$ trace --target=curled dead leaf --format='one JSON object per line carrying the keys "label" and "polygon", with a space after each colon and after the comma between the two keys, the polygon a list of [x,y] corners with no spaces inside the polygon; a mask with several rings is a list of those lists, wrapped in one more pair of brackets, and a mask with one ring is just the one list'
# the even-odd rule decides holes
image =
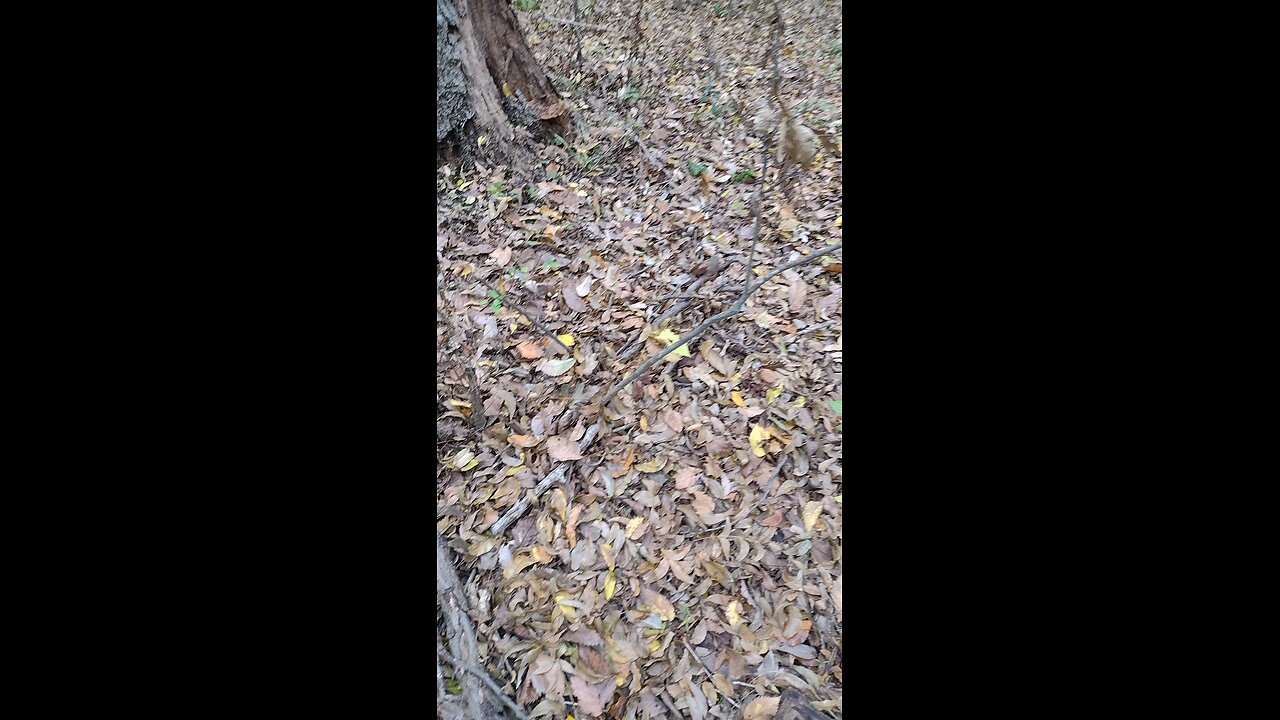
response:
{"label": "curled dead leaf", "polygon": [[562,436],[556,436],[548,438],[546,446],[549,455],[555,460],[563,462],[573,460],[578,460],[583,457],[580,450],[578,443]]}
{"label": "curled dead leaf", "polygon": [[714,501],[707,495],[698,491],[693,491],[693,496],[692,505],[696,512],[700,514],[708,514],[714,512]]}
{"label": "curled dead leaf", "polygon": [[543,351],[536,343],[531,340],[525,340],[517,345],[517,351],[522,358],[527,359],[536,359],[542,357]]}
{"label": "curled dead leaf", "polygon": [[770,720],[775,717],[778,710],[781,697],[777,696],[774,697],[759,697],[754,699],[744,707],[742,714],[742,720]]}

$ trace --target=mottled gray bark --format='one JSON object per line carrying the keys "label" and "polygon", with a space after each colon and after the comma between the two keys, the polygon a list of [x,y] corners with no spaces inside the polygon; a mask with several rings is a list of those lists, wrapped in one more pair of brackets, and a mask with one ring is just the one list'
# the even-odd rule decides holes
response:
{"label": "mottled gray bark", "polygon": [[450,0],[437,0],[437,143],[443,141],[448,134],[461,129],[466,122],[474,117],[475,113],[468,102],[466,78],[463,73],[457,40],[458,18]]}
{"label": "mottled gray bark", "polygon": [[568,115],[544,70],[529,48],[509,0],[437,0],[437,145],[461,147],[465,155],[477,150],[478,135],[487,135],[495,144],[484,149],[514,150],[515,127],[527,127],[565,134],[568,128]]}

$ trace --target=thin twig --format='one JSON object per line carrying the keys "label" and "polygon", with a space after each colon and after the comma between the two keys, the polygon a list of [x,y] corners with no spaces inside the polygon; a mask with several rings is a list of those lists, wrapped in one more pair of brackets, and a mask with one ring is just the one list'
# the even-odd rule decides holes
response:
{"label": "thin twig", "polygon": [[[554,334],[528,313],[523,310],[518,304],[512,301],[508,301],[508,304],[519,312],[554,342],[562,348],[566,354],[572,355],[572,351],[559,340]],[[508,295],[499,291],[481,278],[477,277],[475,279],[488,288],[499,295],[505,301],[507,301]]]}
{"label": "thin twig", "polygon": [[521,720],[528,720],[527,716],[518,705],[508,697],[486,671],[455,658],[442,647],[438,645],[437,654],[458,669],[468,671],[480,679],[492,693],[496,696]]}
{"label": "thin twig", "polygon": [[837,322],[833,319],[826,321],[811,326],[792,334],[797,336],[807,334],[829,326]]}
{"label": "thin twig", "polygon": [[[697,655],[697,654],[686,638],[682,638],[683,644],[690,653],[708,673],[709,678],[715,675],[714,671],[709,667],[701,657]],[[723,695],[734,707],[741,707],[739,703],[732,697],[727,695]]]}
{"label": "thin twig", "polygon": [[468,387],[470,398],[472,405],[471,411],[473,428],[478,432],[482,434],[485,428],[485,416],[483,408],[483,400],[478,379],[474,367],[467,365],[465,369],[468,379]]}
{"label": "thin twig", "polygon": [[683,716],[668,698],[665,690],[659,690],[657,693],[658,697],[661,701],[673,715],[676,720],[682,720]]}
{"label": "thin twig", "polygon": [[[575,461],[566,461],[560,463],[540,482],[529,493],[522,497],[497,521],[490,528],[489,532],[494,535],[499,535],[526,512],[531,506],[534,501],[555,484],[564,482]],[[598,422],[587,427],[585,435],[579,443],[579,451],[584,454],[602,428]]]}
{"label": "thin twig", "polygon": [[572,0],[573,6],[575,23],[573,25],[576,44],[576,59],[578,76],[582,77],[582,44],[581,33],[579,29],[582,23],[576,21],[580,20],[580,9],[579,4],[580,0]]}
{"label": "thin twig", "polygon": [[761,181],[757,187],[753,199],[753,209],[755,216],[752,246],[748,261],[745,265],[747,272],[747,281],[744,285],[744,295],[750,286],[749,281],[753,271],[754,258],[760,238],[761,228],[762,206],[765,190],[767,184],[766,179],[769,161],[773,133],[772,131],[765,135],[763,154]]}
{"label": "thin twig", "polygon": [[778,463],[770,477],[765,484],[765,491],[759,503],[761,506],[767,500],[772,491],[773,486],[772,483],[779,475],[785,463],[790,456],[784,454],[782,458]]}
{"label": "thin twig", "polygon": [[[641,25],[641,15],[643,7],[643,0],[638,0],[636,10],[633,29],[633,39],[631,57],[635,58],[637,48],[641,54],[639,59],[640,63],[643,63],[645,46],[641,41],[643,35]],[[639,62],[635,67],[639,68]]]}
{"label": "thin twig", "polygon": [[544,13],[539,13],[539,17],[546,20],[557,23],[591,30],[610,31],[609,27],[584,23],[572,20],[563,19],[551,16]]}
{"label": "thin twig", "polygon": [[707,319],[678,339],[662,351],[644,362],[620,383],[612,388],[599,402],[602,407],[606,405],[625,387],[663,358],[700,336],[716,322],[739,313],[742,309],[747,298],[771,279],[785,270],[810,262],[840,249],[843,245],[843,240],[783,265],[767,274],[748,287],[742,296],[727,309]]}
{"label": "thin twig", "polygon": [[[718,254],[712,257],[704,274],[695,280],[685,291],[691,294],[697,291],[704,283],[713,278],[721,271],[723,265]],[[665,312],[650,325],[655,328],[661,327],[662,323],[687,308],[692,300],[687,300],[674,306]],[[644,347],[644,342],[648,332],[643,330],[637,341],[617,356],[619,360],[625,361],[638,352]],[[664,302],[664,299],[657,302]]]}

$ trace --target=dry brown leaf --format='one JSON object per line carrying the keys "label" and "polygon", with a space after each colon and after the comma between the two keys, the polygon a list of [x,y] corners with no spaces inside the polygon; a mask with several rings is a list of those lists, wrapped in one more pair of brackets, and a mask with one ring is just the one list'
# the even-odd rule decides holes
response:
{"label": "dry brown leaf", "polygon": [[742,720],[769,720],[773,718],[777,712],[781,698],[779,695],[774,697],[759,697],[754,699],[743,708],[742,716]]}
{"label": "dry brown leaf", "polygon": [[573,286],[566,282],[563,286],[561,294],[568,306],[575,311],[579,312],[583,312],[587,311],[588,307],[577,294]]}
{"label": "dry brown leaf", "polygon": [[580,628],[580,629],[567,632],[563,637],[565,640],[583,645],[594,646],[599,646],[603,644],[603,638],[596,632],[588,628]]}
{"label": "dry brown leaf", "polygon": [[640,594],[638,608],[639,609],[646,612],[652,612],[656,614],[664,621],[671,621],[675,615],[675,611],[673,605],[661,594],[646,587],[642,587]]}
{"label": "dry brown leaf", "polygon": [[804,525],[806,532],[812,531],[821,513],[822,507],[821,502],[815,501],[810,501],[805,504],[802,514]]}
{"label": "dry brown leaf", "polygon": [[590,716],[598,716],[604,712],[605,705],[612,696],[616,686],[612,677],[604,681],[593,683],[580,675],[574,675],[570,677],[570,682],[579,704],[577,709]]}
{"label": "dry brown leaf", "polygon": [[613,670],[608,661],[602,653],[587,647],[579,647],[578,652],[578,660],[574,669],[592,683],[599,682],[607,678],[612,680]]}
{"label": "dry brown leaf", "polygon": [[714,512],[714,501],[707,495],[698,491],[693,491],[693,499],[691,503],[696,512],[700,514],[708,514]]}
{"label": "dry brown leaf", "polygon": [[525,359],[536,359],[542,357],[543,353],[542,349],[536,343],[531,340],[525,340],[517,345],[517,350],[521,357]]}
{"label": "dry brown leaf", "polygon": [[677,470],[674,480],[675,489],[680,490],[684,490],[692,486],[701,475],[701,469],[694,467],[685,467]]}
{"label": "dry brown leaf", "polygon": [[554,436],[547,439],[546,448],[550,456],[554,459],[561,462],[573,460],[578,460],[583,457],[579,448],[578,443],[561,436]]}
{"label": "dry brown leaf", "polygon": [[534,447],[543,439],[535,436],[527,435],[511,434],[507,436],[508,443],[518,447],[525,448]]}

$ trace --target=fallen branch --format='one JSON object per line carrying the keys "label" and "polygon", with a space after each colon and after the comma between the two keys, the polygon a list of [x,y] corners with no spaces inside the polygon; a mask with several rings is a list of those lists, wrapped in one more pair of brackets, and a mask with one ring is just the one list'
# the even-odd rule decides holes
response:
{"label": "fallen branch", "polygon": [[[453,566],[452,558],[441,536],[437,532],[437,591],[442,613],[445,619],[449,643],[465,663],[478,658],[478,651],[474,629],[467,613],[465,597],[461,592],[461,585]],[[474,720],[487,717],[482,692],[471,682],[460,680],[468,716]]]}
{"label": "fallen branch", "polygon": [[[691,655],[692,655],[706,671],[709,679],[715,675],[715,673],[700,656],[698,656],[694,649],[690,644],[687,639],[682,638],[682,642]],[[724,694],[724,698],[730,702],[735,707],[742,707],[733,697]]]}
{"label": "fallen branch", "polygon": [[835,323],[834,319],[816,324],[794,333],[793,335],[797,336],[811,333],[830,326]]}
{"label": "fallen branch", "polygon": [[[723,266],[719,255],[715,255],[710,261],[707,269],[702,276],[698,278],[684,291],[691,296],[706,282],[714,277],[719,273]],[[691,298],[674,306],[665,312],[651,324],[655,328],[659,328],[666,320],[687,308],[693,298]],[[619,360],[627,360],[643,348],[648,331],[644,331],[635,343],[617,356]]]}
{"label": "fallen branch", "polygon": [[[504,532],[508,527],[522,516],[540,496],[555,484],[564,482],[575,461],[560,462],[551,472],[528,493],[524,496],[490,527],[489,532],[496,536]],[[585,435],[579,443],[579,451],[584,454],[600,431],[600,424],[596,423],[587,427]]]}
{"label": "fallen branch", "polygon": [[[509,305],[520,313],[561,348],[567,354],[572,355],[572,351],[559,340],[558,337],[525,311],[517,304],[513,301],[509,301]],[[499,291],[481,278],[477,277],[475,279],[495,293],[497,293],[504,301],[507,300],[508,295]]]}
{"label": "fallen branch", "polygon": [[462,661],[448,653],[442,646],[438,645],[437,650],[438,657],[442,658],[458,669],[468,671],[480,679],[490,691],[506,705],[518,719],[529,720],[519,706],[506,695],[487,672],[471,664]]}
{"label": "fallen branch", "polygon": [[773,482],[780,474],[783,467],[790,456],[784,454],[779,461],[770,477],[764,484],[765,491],[758,504],[763,505],[770,495],[773,489]]}
{"label": "fallen branch", "polygon": [[[606,405],[624,388],[659,361],[680,347],[699,337],[716,322],[740,313],[747,298],[771,279],[789,269],[810,262],[840,249],[844,245],[842,240],[775,269],[747,287],[743,294],[727,309],[709,318],[679,338],[662,351],[644,362],[620,383],[612,388],[599,402],[602,408]],[[603,412],[599,421],[603,423]]]}
{"label": "fallen branch", "polygon": [[582,44],[581,33],[579,30],[583,25],[578,21],[580,17],[580,0],[572,0],[575,21],[572,25],[574,28],[574,33],[576,44],[576,56],[577,70],[579,78],[582,76]]}
{"label": "fallen branch", "polygon": [[468,380],[468,389],[472,406],[472,419],[473,427],[477,432],[482,434],[485,428],[485,417],[483,407],[484,402],[480,389],[479,381],[474,368],[469,364],[466,368],[466,372]]}
{"label": "fallen branch", "polygon": [[609,27],[584,23],[572,20],[564,19],[551,16],[544,13],[539,13],[540,18],[556,23],[587,29],[605,31],[610,31]]}

